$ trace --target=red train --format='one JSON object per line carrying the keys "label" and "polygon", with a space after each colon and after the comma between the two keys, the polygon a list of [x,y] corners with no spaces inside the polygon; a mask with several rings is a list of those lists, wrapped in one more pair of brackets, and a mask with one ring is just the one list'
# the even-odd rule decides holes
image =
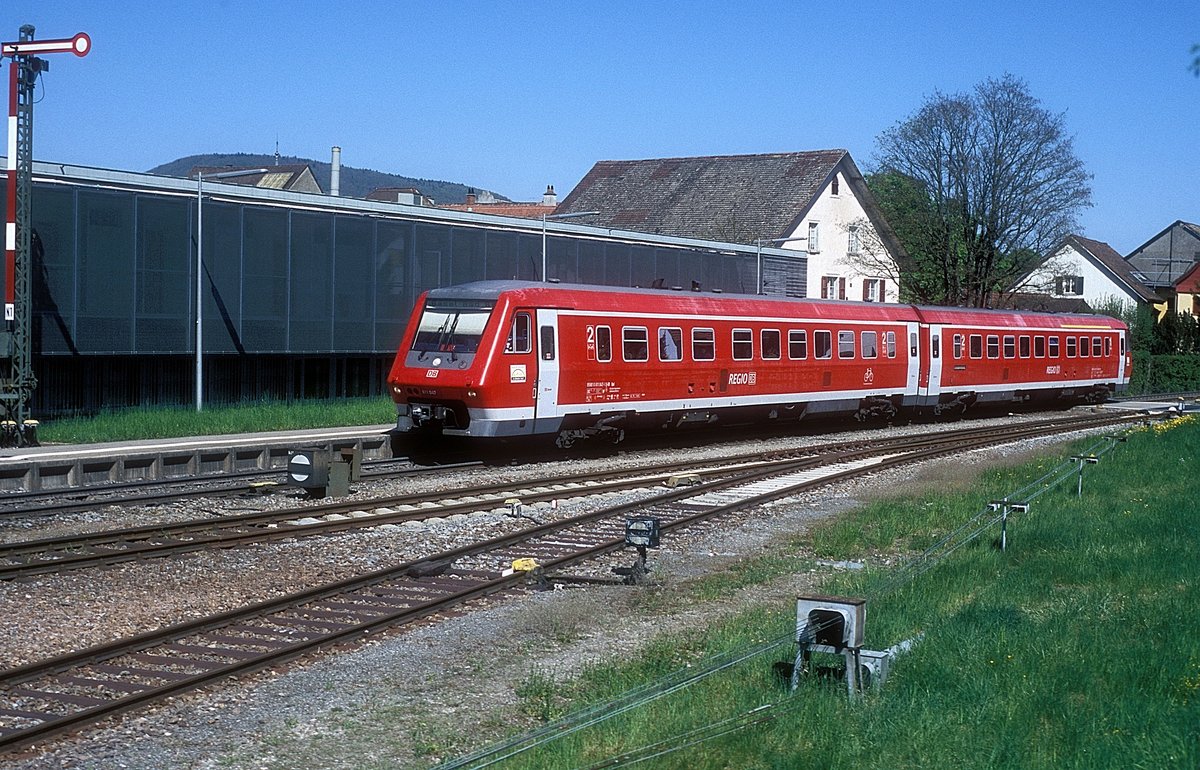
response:
{"label": "red train", "polygon": [[1063,405],[1101,401],[1126,388],[1132,368],[1125,324],[1105,316],[1033,313],[505,281],[476,283],[427,291],[418,302],[388,379],[397,409],[398,434],[428,429],[455,436],[497,438],[550,435],[563,447],[596,435],[618,442],[628,427],[674,428],[690,424],[765,422],[835,414],[888,418],[900,411],[959,412],[975,404],[1017,405],[1038,402]]}

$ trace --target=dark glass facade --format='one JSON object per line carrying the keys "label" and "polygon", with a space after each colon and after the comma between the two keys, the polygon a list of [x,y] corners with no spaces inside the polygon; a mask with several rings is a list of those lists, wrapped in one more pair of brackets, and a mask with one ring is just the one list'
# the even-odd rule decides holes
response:
{"label": "dark glass facade", "polygon": [[[416,297],[425,289],[485,279],[538,279],[543,271],[540,221],[443,217],[439,211],[365,205],[357,212],[354,201],[307,195],[288,200],[207,196],[203,211],[202,297],[206,403],[384,394],[383,380]],[[151,403],[189,403],[194,397],[197,201],[177,184],[158,191],[148,182],[136,188],[43,178],[34,182],[33,225],[42,246],[34,251],[32,329],[35,370],[39,379],[34,413],[49,414]],[[714,243],[712,248],[652,242],[652,236],[579,234],[548,226],[545,266],[551,280],[620,286],[676,286],[753,293],[757,270],[754,250]],[[805,262],[798,257],[795,270],[803,279]]]}

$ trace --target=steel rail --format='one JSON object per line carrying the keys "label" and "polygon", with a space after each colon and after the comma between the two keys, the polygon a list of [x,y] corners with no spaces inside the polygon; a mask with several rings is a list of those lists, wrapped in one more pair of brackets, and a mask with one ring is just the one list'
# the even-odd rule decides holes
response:
{"label": "steel rail", "polygon": [[[443,492],[381,498],[365,504],[361,501],[342,502],[303,508],[246,514],[214,520],[196,520],[18,542],[0,546],[0,559],[14,563],[0,565],[0,579],[9,579],[178,554],[290,538],[335,534],[367,527],[477,511],[484,505],[502,506],[505,497],[521,493],[523,503],[630,489],[659,482],[665,477],[685,470],[694,475],[712,476],[749,463],[788,463],[796,457],[865,446],[913,447],[923,438],[908,436],[876,441],[851,441],[787,452],[743,455],[726,459],[726,466],[693,471],[687,463],[662,463],[640,469],[633,479],[626,470],[574,474],[554,478],[555,489],[537,492],[548,485],[545,481],[506,482],[457,491],[453,496],[466,501],[416,510],[390,511],[390,506],[409,507],[423,506],[446,499]],[[974,427],[963,430],[922,435],[965,438],[995,433],[996,427]],[[1078,426],[1095,424],[1094,417],[1044,421],[1030,425]],[[365,508],[385,509],[389,511],[346,519],[312,521],[322,516],[360,512]]]}

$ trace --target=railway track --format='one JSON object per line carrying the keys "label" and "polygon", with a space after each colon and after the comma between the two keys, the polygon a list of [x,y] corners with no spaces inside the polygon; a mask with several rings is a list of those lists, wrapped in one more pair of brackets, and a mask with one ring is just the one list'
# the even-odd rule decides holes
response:
{"label": "railway track", "polygon": [[624,547],[624,520],[630,513],[659,517],[664,534],[683,530],[707,519],[878,470],[984,446],[1089,427],[1132,422],[1138,417],[1109,415],[1097,419],[1014,428],[1010,426],[920,437],[902,445],[839,447],[822,455],[775,462],[697,484],[660,492],[653,497],[572,516],[280,598],[14,668],[0,672],[0,751],[10,750],[84,727],[114,715],[235,675],[267,667],[381,630],[402,625],[482,596],[517,590],[530,578],[528,573],[500,569],[516,559],[536,558],[541,573],[550,579],[569,566]]}
{"label": "railway track", "polygon": [[[154,505],[195,498],[229,496],[261,492],[276,488],[286,489],[284,468],[236,471],[215,475],[106,483],[92,486],[66,489],[13,492],[0,494],[0,518],[33,517],[94,510],[104,506]],[[367,481],[390,478],[406,474],[429,474],[450,468],[473,467],[480,465],[477,461],[448,464],[434,468],[416,465],[404,458],[362,461],[362,479]]]}
{"label": "railway track", "polygon": [[[91,567],[110,566],[131,561],[165,557],[216,548],[231,548],[255,543],[336,534],[366,527],[401,524],[408,521],[467,514],[505,506],[514,496],[525,504],[655,486],[683,473],[704,480],[787,466],[799,458],[812,457],[811,463],[821,464],[821,457],[864,449],[906,451],[928,439],[907,437],[869,441],[852,441],[782,453],[741,455],[699,470],[689,463],[663,463],[641,468],[635,473],[624,470],[556,477],[554,483],[519,481],[457,490],[448,500],[445,492],[437,492],[334,503],[238,515],[56,537],[0,545],[0,581]],[[935,435],[941,440],[965,441],[996,434],[997,428],[968,428]],[[1034,423],[1030,427],[1055,426],[1059,431],[1095,425],[1094,417],[1079,417]]]}

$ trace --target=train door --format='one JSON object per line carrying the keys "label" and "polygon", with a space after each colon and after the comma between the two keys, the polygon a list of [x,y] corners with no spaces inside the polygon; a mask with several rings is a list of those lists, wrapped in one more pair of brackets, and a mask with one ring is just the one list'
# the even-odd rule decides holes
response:
{"label": "train door", "polygon": [[539,309],[536,313],[537,333],[538,369],[536,387],[535,419],[539,422],[558,418],[559,373],[558,314],[556,310]]}
{"label": "train door", "polygon": [[941,383],[942,363],[944,352],[942,346],[944,327],[930,325],[929,330],[929,348],[928,352],[929,360],[928,395],[938,396],[941,391]]}
{"label": "train door", "polygon": [[[922,369],[920,357],[919,332],[919,325],[915,323],[907,323],[905,331],[901,332],[902,342],[908,352],[907,361],[907,378],[906,395],[910,397],[923,394],[922,388],[924,384],[921,380],[920,374]],[[907,340],[902,339],[906,336]]]}

